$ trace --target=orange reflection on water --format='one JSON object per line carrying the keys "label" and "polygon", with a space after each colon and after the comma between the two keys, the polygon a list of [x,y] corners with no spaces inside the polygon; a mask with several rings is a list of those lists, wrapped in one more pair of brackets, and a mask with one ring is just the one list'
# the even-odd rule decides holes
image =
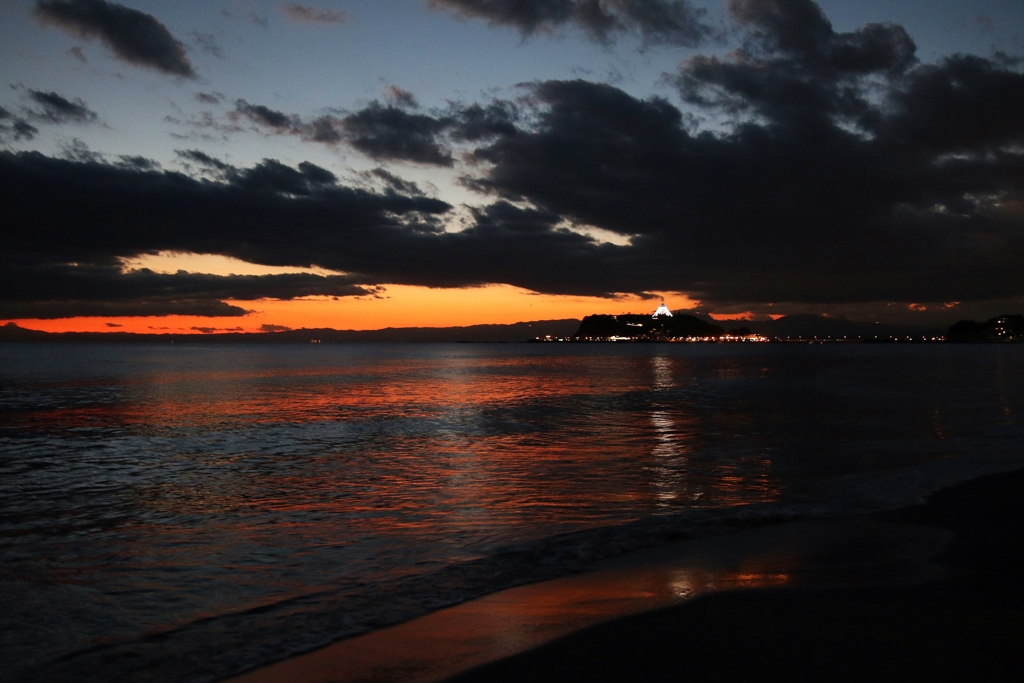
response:
{"label": "orange reflection on water", "polygon": [[564,399],[581,394],[619,390],[624,387],[608,386],[604,377],[566,371],[539,382],[529,372],[528,359],[493,359],[486,367],[469,359],[447,359],[440,365],[436,359],[389,360],[387,377],[380,377],[379,369],[360,366],[328,366],[309,369],[282,368],[222,370],[157,370],[123,382],[122,401],[38,413],[32,419],[77,424],[83,421],[98,425],[139,425],[193,424],[199,426],[222,422],[226,418],[242,418],[251,422],[309,422],[344,419],[352,408],[358,418],[369,412],[385,415],[421,416],[437,413],[439,409],[497,407],[524,400]]}
{"label": "orange reflection on water", "polygon": [[[618,523],[653,511],[771,501],[781,495],[767,456],[732,462],[707,454],[708,436],[740,423],[744,416],[697,409],[672,392],[689,380],[685,357],[602,358],[446,355],[381,360],[323,354],[323,365],[289,365],[273,352],[250,353],[244,366],[218,367],[219,350],[209,350],[207,362],[171,372],[158,363],[120,383],[118,401],[37,412],[29,416],[37,427],[114,426],[133,435],[178,437],[199,434],[146,466],[168,469],[168,476],[130,481],[121,494],[152,510],[171,515],[212,514],[301,513],[288,533],[343,542],[369,534],[406,535],[428,540],[507,529],[513,538]],[[232,532],[259,542],[282,532],[284,527],[238,521]],[[635,405],[623,399],[653,389],[653,398]]]}
{"label": "orange reflection on water", "polygon": [[[687,456],[698,450],[702,442],[702,434],[708,431],[741,431],[750,416],[736,410],[721,423],[716,422],[721,418],[713,413],[709,417],[714,422],[701,421],[709,419],[706,411],[689,410],[672,398],[671,390],[689,383],[690,361],[686,357],[653,356],[650,361],[655,398],[649,418],[655,441],[651,454],[656,461],[649,467],[653,474],[652,483],[655,488],[656,508],[667,509],[676,508],[682,499],[696,504],[721,505],[736,505],[777,500],[783,491],[771,475],[772,463],[768,456],[748,457],[740,463],[724,460],[713,464],[712,472],[693,472]],[[717,373],[731,380],[740,375],[740,368],[733,359],[723,359],[717,366]],[[659,392],[665,392],[665,399],[659,399]]]}

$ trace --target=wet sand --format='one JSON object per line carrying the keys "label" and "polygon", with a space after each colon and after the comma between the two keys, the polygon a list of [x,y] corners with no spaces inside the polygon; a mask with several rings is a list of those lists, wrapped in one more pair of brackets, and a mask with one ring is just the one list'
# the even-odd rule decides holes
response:
{"label": "wet sand", "polygon": [[927,504],[883,515],[879,519],[899,524],[927,525],[952,531],[954,538],[934,559],[949,569],[945,578],[916,585],[853,586],[818,590],[755,590],[708,594],[687,603],[594,626],[516,656],[489,664],[450,679],[451,683],[518,681],[647,681],[676,680],[713,681],[1020,681],[1024,674],[1024,472],[988,476],[932,495]]}
{"label": "wet sand", "polygon": [[1024,529],[1024,473],[994,475],[934,495],[928,504],[884,515],[783,524],[654,548],[611,561],[595,572],[511,589],[323,648],[237,677],[231,683],[344,683],[380,681],[485,681],[582,680],[593,681],[702,680],[971,679],[1019,679],[1024,656],[1016,653],[1024,631],[1024,593],[1016,583],[1024,564],[1019,540]]}

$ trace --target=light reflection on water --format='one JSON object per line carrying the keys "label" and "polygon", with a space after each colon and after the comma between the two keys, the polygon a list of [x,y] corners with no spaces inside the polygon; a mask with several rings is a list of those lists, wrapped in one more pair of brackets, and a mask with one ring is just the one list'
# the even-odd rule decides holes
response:
{"label": "light reflection on water", "polygon": [[5,650],[33,663],[107,639],[124,639],[320,591],[358,602],[372,623],[374,590],[515,544],[694,507],[718,507],[777,500],[793,487],[825,477],[946,457],[933,443],[999,423],[1017,424],[1023,406],[1021,354],[1013,350],[954,347],[829,347],[656,345],[348,346],[2,346],[0,352],[0,542],[2,549],[0,623]]}

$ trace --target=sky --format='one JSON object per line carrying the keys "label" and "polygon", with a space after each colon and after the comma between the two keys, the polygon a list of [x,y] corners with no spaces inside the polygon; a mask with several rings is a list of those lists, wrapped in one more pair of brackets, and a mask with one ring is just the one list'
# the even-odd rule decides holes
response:
{"label": "sky", "polygon": [[934,325],[1024,311],[1024,4],[1016,0],[862,0],[406,0],[297,3],[245,0],[186,3],[161,0],[0,0],[0,280],[0,322],[47,330],[192,331],[471,325],[651,311],[664,299],[670,308],[724,320],[810,313],[861,320]]}

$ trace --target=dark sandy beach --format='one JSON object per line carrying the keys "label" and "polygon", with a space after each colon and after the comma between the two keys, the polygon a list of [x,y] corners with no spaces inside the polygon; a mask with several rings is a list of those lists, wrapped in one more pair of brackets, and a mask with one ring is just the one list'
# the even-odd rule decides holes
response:
{"label": "dark sandy beach", "polygon": [[322,683],[386,681],[541,681],[966,680],[1020,680],[1024,665],[1024,593],[1019,584],[1024,564],[1021,536],[1024,531],[1024,471],[987,476],[934,494],[926,504],[884,514],[783,524],[652,548],[609,563],[600,571],[507,590],[260,669],[238,678],[239,683]]}
{"label": "dark sandy beach", "polygon": [[489,664],[449,679],[453,683],[512,681],[794,681],[875,680],[1020,681],[1024,672],[1024,472],[988,476],[934,494],[926,504],[883,515],[882,519],[896,523],[933,526],[951,530],[956,536],[933,560],[949,569],[947,578],[918,585],[861,587],[821,590],[750,590],[708,594],[687,603],[594,626],[519,655]]}

